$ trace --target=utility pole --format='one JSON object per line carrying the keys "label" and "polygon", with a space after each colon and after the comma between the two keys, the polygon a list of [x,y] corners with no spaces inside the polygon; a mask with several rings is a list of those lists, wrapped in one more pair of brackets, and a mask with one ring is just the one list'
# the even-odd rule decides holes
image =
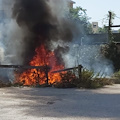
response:
{"label": "utility pole", "polygon": [[110,43],[112,40],[112,34],[111,30],[112,24],[112,12],[108,11],[109,13],[109,20],[108,33],[108,39]]}
{"label": "utility pole", "polygon": [[109,25],[107,26],[108,28],[108,41],[111,42],[115,39],[114,38],[111,30],[112,27],[120,27],[120,25],[112,25],[112,19],[114,19],[115,15],[115,14],[110,11],[108,11],[109,15]]}
{"label": "utility pole", "polygon": [[109,29],[110,31],[112,27],[120,27],[120,25],[112,25],[112,12],[108,11],[109,15],[109,27],[108,25]]}
{"label": "utility pole", "polygon": [[109,11],[109,31],[111,31],[112,21],[111,20],[112,16],[112,12]]}

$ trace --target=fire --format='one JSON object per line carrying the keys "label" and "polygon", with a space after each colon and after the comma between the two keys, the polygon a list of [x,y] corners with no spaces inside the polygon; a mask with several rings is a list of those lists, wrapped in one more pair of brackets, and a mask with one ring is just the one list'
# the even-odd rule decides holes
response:
{"label": "fire", "polygon": [[46,75],[47,75],[45,71],[48,70],[48,76],[49,84],[51,84],[57,81],[59,82],[61,79],[60,74],[58,73],[52,73],[52,71],[54,71],[59,70],[64,68],[64,66],[63,65],[59,65],[57,64],[57,60],[53,51],[50,51],[46,49],[44,45],[39,46],[41,47],[36,48],[36,54],[33,58],[30,63],[30,66],[43,66],[43,69],[30,69],[22,73],[19,78],[19,82],[23,83],[25,85],[31,85],[42,84],[46,83],[47,79]]}

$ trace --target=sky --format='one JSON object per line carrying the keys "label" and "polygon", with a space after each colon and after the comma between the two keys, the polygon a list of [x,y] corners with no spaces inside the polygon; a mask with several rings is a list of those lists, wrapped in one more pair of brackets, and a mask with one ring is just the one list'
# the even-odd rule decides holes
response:
{"label": "sky", "polygon": [[[99,26],[102,27],[104,22],[105,26],[106,25],[108,24],[107,20],[106,22],[104,18],[106,18],[106,16],[108,13],[108,11],[112,11],[116,14],[117,18],[116,16],[113,22],[115,26],[116,25],[120,25],[120,0],[72,0],[76,2],[77,3],[73,5],[75,6],[73,7],[80,6],[88,11],[86,12],[88,16],[88,17],[92,18],[90,20],[90,22],[98,22]],[[120,28],[113,28],[116,29],[120,29]]]}

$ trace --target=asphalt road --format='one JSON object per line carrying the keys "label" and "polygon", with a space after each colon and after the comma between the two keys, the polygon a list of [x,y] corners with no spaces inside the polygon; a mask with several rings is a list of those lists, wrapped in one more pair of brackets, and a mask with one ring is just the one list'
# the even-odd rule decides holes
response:
{"label": "asphalt road", "polygon": [[4,88],[0,88],[0,120],[120,120],[120,85],[115,85],[111,86],[107,86],[104,88],[95,90],[77,89],[66,89],[46,88],[31,88],[25,87],[21,88],[17,87]]}

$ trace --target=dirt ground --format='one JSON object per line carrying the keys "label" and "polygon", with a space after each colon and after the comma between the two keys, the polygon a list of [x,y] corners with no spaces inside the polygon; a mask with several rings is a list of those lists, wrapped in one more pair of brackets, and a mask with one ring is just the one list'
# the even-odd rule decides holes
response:
{"label": "dirt ground", "polygon": [[110,86],[106,86],[105,88],[95,90],[75,89],[66,89],[46,88],[37,88],[21,87],[23,88],[16,87],[4,88],[0,88],[0,120],[120,120],[120,85],[114,85]]}

